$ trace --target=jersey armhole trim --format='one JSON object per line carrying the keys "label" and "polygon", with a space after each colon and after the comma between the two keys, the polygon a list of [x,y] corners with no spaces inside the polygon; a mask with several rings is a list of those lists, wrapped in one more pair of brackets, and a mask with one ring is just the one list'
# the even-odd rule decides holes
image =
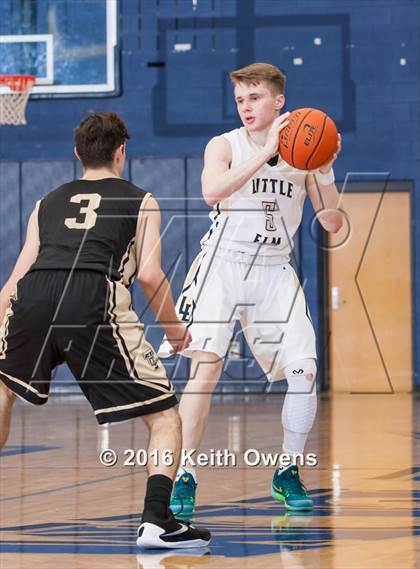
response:
{"label": "jersey armhole trim", "polygon": [[142,221],[143,211],[145,208],[146,204],[152,196],[152,192],[147,192],[143,198],[139,208],[137,219],[136,228],[136,237],[140,225]]}
{"label": "jersey armhole trim", "polygon": [[[136,263],[138,263],[137,252],[137,240],[140,232],[140,228],[142,224],[143,218],[143,214],[146,204],[152,196],[152,192],[147,192],[143,198],[139,208],[137,219],[135,235],[134,242],[134,248],[136,260]],[[137,267],[137,272],[138,270],[138,265]]]}
{"label": "jersey armhole trim", "polygon": [[39,222],[39,211],[41,200],[42,199],[40,199],[36,201],[36,202],[34,210],[34,216],[36,224],[36,228],[38,237],[38,241],[40,242]]}

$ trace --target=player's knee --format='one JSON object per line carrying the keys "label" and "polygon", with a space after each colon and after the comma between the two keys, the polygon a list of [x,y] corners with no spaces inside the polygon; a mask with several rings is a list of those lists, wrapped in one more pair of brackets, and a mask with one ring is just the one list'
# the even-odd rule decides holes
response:
{"label": "player's knee", "polygon": [[191,369],[190,381],[194,381],[194,386],[199,390],[208,389],[214,387],[219,381],[223,364],[223,358],[214,353],[200,352],[196,352],[193,357]]}
{"label": "player's knee", "polygon": [[182,425],[180,416],[178,412],[177,408],[173,407],[172,408],[159,412],[144,416],[143,419],[146,424],[150,429],[157,430],[162,430],[165,432],[181,431]]}
{"label": "player's knee", "polygon": [[285,374],[288,384],[288,392],[303,393],[314,395],[316,394],[316,384],[315,380],[316,378],[317,368],[315,360],[307,358],[309,359],[303,359],[292,363],[285,368]]}
{"label": "player's knee", "polygon": [[175,430],[181,430],[182,426],[181,418],[178,411],[178,408],[173,407],[159,413],[159,421],[163,426],[163,428],[168,429]]}

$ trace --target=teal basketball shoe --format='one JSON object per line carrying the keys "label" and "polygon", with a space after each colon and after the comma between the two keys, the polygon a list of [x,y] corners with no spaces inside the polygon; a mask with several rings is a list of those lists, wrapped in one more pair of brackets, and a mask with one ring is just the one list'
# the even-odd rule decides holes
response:
{"label": "teal basketball shoe", "polygon": [[273,498],[283,503],[288,510],[311,510],[313,507],[313,502],[307,493],[306,489],[299,475],[299,471],[297,466],[292,465],[281,473],[275,472],[272,483],[271,494]]}
{"label": "teal basketball shoe", "polygon": [[175,517],[187,518],[193,515],[195,511],[195,498],[197,485],[192,475],[189,472],[185,471],[184,472],[175,483],[171,497],[170,504],[170,508]]}

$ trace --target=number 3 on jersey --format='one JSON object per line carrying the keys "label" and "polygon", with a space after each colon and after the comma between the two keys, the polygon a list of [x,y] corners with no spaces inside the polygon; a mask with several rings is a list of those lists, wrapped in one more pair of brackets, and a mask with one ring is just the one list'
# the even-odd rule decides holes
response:
{"label": "number 3 on jersey", "polygon": [[88,205],[80,207],[79,214],[85,214],[85,217],[83,221],[77,221],[77,218],[67,218],[63,221],[67,227],[71,229],[90,229],[96,224],[97,214],[95,211],[99,206],[101,201],[101,196],[95,192],[91,194],[78,194],[71,197],[70,202],[77,203],[88,202]]}

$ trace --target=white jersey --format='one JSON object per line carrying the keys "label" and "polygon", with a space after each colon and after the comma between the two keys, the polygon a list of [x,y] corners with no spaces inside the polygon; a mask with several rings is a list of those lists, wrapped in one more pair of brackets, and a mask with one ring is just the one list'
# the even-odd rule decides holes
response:
{"label": "white jersey", "polygon": [[[238,251],[251,255],[282,257],[287,263],[293,246],[293,237],[300,225],[306,193],[305,180],[308,172],[291,167],[280,158],[277,165],[271,166],[267,163],[262,166],[247,183],[229,197],[215,205],[210,215],[212,222],[211,228],[202,239],[201,244],[203,248],[213,248]],[[236,167],[254,156],[261,148],[252,141],[245,128],[241,127],[222,135],[230,142],[232,153],[231,168]]]}

